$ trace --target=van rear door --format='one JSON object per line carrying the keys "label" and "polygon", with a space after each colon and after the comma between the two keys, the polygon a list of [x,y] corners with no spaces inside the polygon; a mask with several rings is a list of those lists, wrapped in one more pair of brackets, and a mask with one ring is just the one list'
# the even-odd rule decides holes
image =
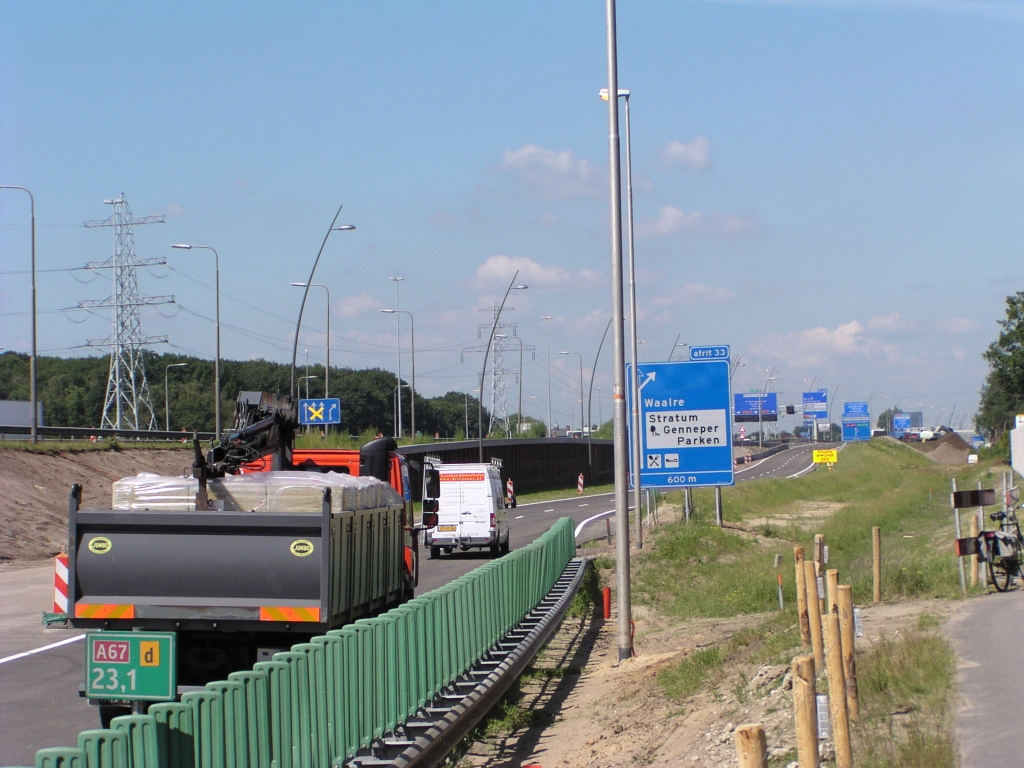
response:
{"label": "van rear door", "polygon": [[460,536],[465,539],[480,539],[489,537],[491,505],[488,481],[483,471],[466,473],[466,479],[461,482],[462,492],[462,502]]}

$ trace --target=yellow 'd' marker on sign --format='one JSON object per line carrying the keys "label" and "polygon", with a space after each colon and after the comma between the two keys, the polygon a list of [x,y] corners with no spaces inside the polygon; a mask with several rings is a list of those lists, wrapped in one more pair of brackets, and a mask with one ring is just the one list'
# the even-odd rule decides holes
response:
{"label": "yellow 'd' marker on sign", "polygon": [[813,463],[819,464],[822,463],[830,464],[837,463],[838,455],[838,451],[834,449],[829,450],[812,450],[812,457]]}

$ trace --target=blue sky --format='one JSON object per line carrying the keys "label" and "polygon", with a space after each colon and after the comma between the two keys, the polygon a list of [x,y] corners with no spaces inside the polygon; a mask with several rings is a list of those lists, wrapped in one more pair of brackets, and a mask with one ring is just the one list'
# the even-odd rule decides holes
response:
{"label": "blue sky", "polygon": [[[286,360],[301,293],[288,282],[304,280],[335,210],[358,230],[332,234],[316,278],[331,288],[334,365],[394,367],[395,321],[377,310],[395,305],[392,276],[403,276],[400,305],[416,315],[418,389],[428,395],[476,389],[478,325],[517,267],[530,290],[514,294],[508,318],[538,357],[524,356],[524,411],[546,416],[544,315],[551,315],[553,410],[560,425],[578,411],[578,360],[557,351],[579,351],[590,367],[610,311],[606,108],[596,96],[605,79],[603,3],[31,3],[0,0],[0,183],[27,185],[37,197],[39,269],[39,289],[40,349],[79,355],[86,340],[109,334],[109,319],[63,309],[110,294],[108,277],[64,270],[109,256],[112,232],[80,226],[110,213],[102,201],[124,192],[136,215],[166,214],[166,224],[136,228],[138,254],[166,258],[172,268],[139,271],[142,292],[175,296],[180,306],[145,311],[144,332],[168,335],[174,349],[213,355],[213,298],[210,253],[170,251],[170,242],[208,243],[221,253],[225,357]],[[997,333],[1005,296],[1022,288],[1020,204],[1024,174],[1024,3],[1020,2],[619,2],[619,81],[631,94],[641,359],[665,359],[673,343],[729,343],[742,359],[734,389],[756,389],[765,367],[776,366],[782,402],[797,402],[807,379],[849,398],[939,413],[973,413],[986,368],[980,354]],[[3,191],[0,202],[0,347],[28,350],[27,203],[20,193]],[[301,346],[322,361],[324,332],[322,295],[312,294]],[[608,418],[611,374],[607,347],[595,380]],[[408,327],[401,334],[408,373]]]}

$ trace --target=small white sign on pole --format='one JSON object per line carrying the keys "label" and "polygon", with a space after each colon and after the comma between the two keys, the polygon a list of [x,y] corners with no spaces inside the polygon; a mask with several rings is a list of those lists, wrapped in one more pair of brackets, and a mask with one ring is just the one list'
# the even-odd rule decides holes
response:
{"label": "small white sign on pole", "polygon": [[828,694],[816,694],[816,707],[818,734],[819,741],[830,738]]}
{"label": "small white sign on pole", "polygon": [[855,607],[853,610],[853,614],[855,629],[855,637],[863,637],[863,627],[861,609]]}

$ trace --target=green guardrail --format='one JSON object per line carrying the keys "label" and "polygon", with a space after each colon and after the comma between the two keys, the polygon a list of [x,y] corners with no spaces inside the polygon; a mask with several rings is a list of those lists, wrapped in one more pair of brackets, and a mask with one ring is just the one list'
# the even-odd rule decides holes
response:
{"label": "green guardrail", "polygon": [[353,756],[409,717],[460,676],[539,603],[576,553],[572,519],[562,518],[537,540],[448,584],[374,618],[364,619],[276,654],[272,661],[257,663],[252,670],[229,674],[228,680],[210,683],[201,691],[185,693],[179,702],[151,705],[148,714],[116,717],[108,728],[80,732],[77,747],[49,747],[36,752],[35,768],[328,768]]}

